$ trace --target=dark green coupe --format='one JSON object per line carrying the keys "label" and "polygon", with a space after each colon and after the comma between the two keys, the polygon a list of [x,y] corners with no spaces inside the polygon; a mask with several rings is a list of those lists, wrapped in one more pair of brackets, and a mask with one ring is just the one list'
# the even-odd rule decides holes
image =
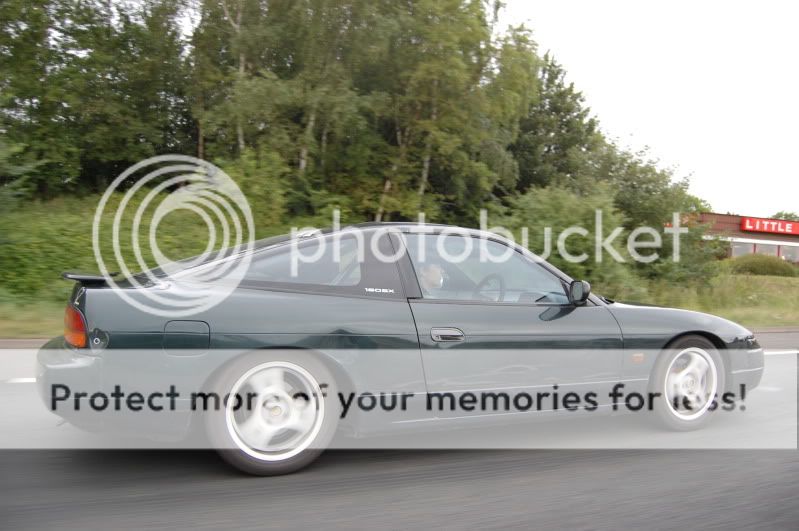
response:
{"label": "dark green coupe", "polygon": [[[488,233],[436,225],[368,224],[338,230],[266,239],[244,252],[228,253],[218,260],[250,262],[241,274],[211,287],[228,290],[222,301],[191,316],[169,317],[166,312],[145,310],[148,293],[189,293],[203,281],[197,273],[215,264],[211,261],[170,272],[154,271],[147,283],[128,278],[113,289],[102,276],[64,274],[77,283],[67,306],[65,335],[48,343],[38,354],[40,394],[49,408],[76,425],[90,429],[109,429],[180,440],[199,426],[228,462],[248,472],[265,475],[287,473],[309,464],[339,430],[360,437],[407,427],[464,422],[483,422],[488,418],[530,418],[543,409],[521,409],[519,416],[460,407],[429,408],[430,397],[460,399],[471,394],[512,392],[527,397],[546,387],[595,397],[579,406],[595,410],[613,410],[614,389],[656,393],[653,415],[672,428],[683,430],[701,427],[714,415],[720,395],[759,384],[764,364],[763,352],[750,331],[722,318],[684,310],[619,304],[592,293],[587,282],[574,280],[521,247]],[[92,391],[112,396],[121,387],[138,391],[176,389],[182,393],[169,410],[146,416],[117,413],[91,414]],[[390,391],[412,398],[405,408],[378,413],[367,407],[343,416],[344,405],[337,395],[374,393]],[[202,415],[184,390],[255,398],[247,407],[225,406]]]}

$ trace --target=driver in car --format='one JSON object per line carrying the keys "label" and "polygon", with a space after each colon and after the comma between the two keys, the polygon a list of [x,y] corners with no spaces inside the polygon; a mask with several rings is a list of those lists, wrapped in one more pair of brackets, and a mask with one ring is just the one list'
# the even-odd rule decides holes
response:
{"label": "driver in car", "polygon": [[429,263],[422,266],[419,273],[419,280],[423,295],[430,296],[432,291],[437,290],[442,288],[444,283],[444,273],[443,269],[439,264],[433,263]]}

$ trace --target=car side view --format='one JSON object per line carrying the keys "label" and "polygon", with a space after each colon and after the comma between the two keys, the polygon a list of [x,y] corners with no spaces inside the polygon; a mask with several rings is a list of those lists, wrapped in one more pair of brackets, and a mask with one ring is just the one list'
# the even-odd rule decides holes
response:
{"label": "car side view", "polygon": [[176,385],[254,398],[250,408],[225,407],[200,417],[192,407],[178,408],[160,421],[143,424],[106,417],[101,421],[67,409],[56,412],[78,427],[135,431],[141,435],[179,439],[199,425],[226,461],[246,472],[259,475],[287,474],[311,463],[339,430],[361,437],[414,426],[456,421],[481,422],[492,415],[410,408],[395,415],[342,415],[334,392],[389,389],[423,396],[509,390],[531,391],[556,384],[563,391],[589,388],[607,391],[622,382],[630,389],[656,391],[661,398],[654,405],[654,414],[666,427],[680,431],[701,428],[715,415],[715,399],[726,391],[757,387],[763,372],[764,354],[751,331],[722,318],[685,310],[621,304],[592,293],[588,282],[573,279],[520,246],[487,232],[434,225],[372,223],[292,237],[285,236],[259,241],[252,250],[226,256],[224,260],[249,260],[249,266],[235,279],[235,286],[220,303],[189,317],[167,318],[127,303],[115,293],[120,289],[135,300],[149,290],[173,292],[196,290],[196,272],[213,264],[200,264],[169,274],[157,272],[160,281],[134,287],[121,280],[114,290],[102,276],[64,274],[76,283],[66,309],[65,336],[51,340],[38,354],[38,386],[48,408],[53,404],[53,383],[65,383],[76,388],[109,390],[112,383],[122,381],[146,387]]}

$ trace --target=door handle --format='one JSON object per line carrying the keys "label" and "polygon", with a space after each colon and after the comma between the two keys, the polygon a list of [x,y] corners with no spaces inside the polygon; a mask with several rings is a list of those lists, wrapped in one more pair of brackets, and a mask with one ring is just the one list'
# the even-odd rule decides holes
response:
{"label": "door handle", "polygon": [[463,341],[465,338],[463,331],[457,328],[431,328],[431,338],[437,342],[452,342]]}

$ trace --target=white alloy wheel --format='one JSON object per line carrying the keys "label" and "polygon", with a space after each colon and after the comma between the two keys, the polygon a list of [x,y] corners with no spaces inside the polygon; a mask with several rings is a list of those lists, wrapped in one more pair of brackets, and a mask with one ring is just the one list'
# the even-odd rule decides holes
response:
{"label": "white alloy wheel", "polygon": [[274,361],[257,365],[241,375],[230,390],[230,397],[240,397],[228,400],[225,413],[226,427],[231,438],[238,448],[252,457],[264,461],[281,461],[295,456],[311,446],[319,433],[324,419],[325,405],[319,383],[307,370],[293,363],[284,361]]}
{"label": "white alloy wheel", "polygon": [[692,421],[702,416],[711,406],[718,391],[718,370],[714,361],[710,354],[702,348],[692,346],[680,351],[671,361],[666,371],[664,382],[665,397],[670,411],[679,419],[685,421]]}

